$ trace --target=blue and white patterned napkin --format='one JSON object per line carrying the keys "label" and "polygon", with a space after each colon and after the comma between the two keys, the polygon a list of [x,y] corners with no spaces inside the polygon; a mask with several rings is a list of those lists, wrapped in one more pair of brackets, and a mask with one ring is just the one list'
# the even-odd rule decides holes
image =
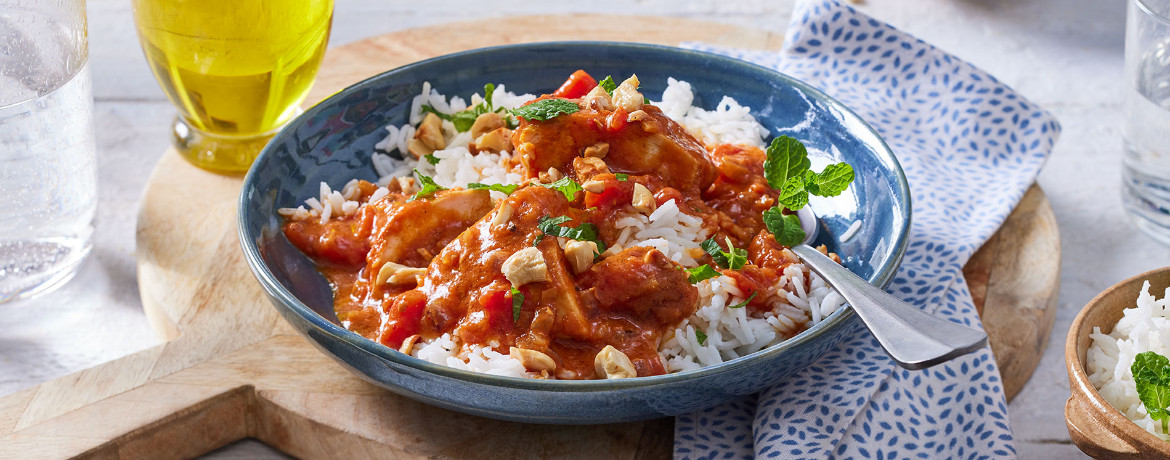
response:
{"label": "blue and white patterned napkin", "polygon": [[[729,55],[776,69],[819,88],[850,107],[877,130],[898,157],[910,183],[913,216],[909,247],[889,291],[905,300],[955,322],[982,327],[961,269],[971,255],[996,231],[1036,177],[1060,132],[1055,118],[981,70],[903,32],[834,1],[806,0],[797,4],[783,49],[779,54],[720,48],[693,42],[683,46]],[[999,371],[989,348],[923,371],[907,371],[895,366],[868,332],[863,329],[813,365],[762,393],[707,410],[676,418],[675,455],[684,458],[942,458],[1015,457],[1015,450]]]}

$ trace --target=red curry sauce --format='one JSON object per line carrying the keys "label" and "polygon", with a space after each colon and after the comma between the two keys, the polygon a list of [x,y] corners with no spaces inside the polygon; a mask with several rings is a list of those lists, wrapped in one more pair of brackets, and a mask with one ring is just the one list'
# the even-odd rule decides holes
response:
{"label": "red curry sauce", "polygon": [[[579,183],[594,181],[594,191],[579,192],[570,200],[557,190],[526,184],[494,205],[485,190],[443,190],[426,199],[409,200],[412,194],[392,182],[389,194],[371,201],[376,185],[361,183],[359,212],[323,223],[316,220],[287,222],[283,230],[291,242],[315,260],[335,289],[335,310],[348,329],[395,349],[415,338],[430,340],[448,332],[466,344],[488,345],[505,354],[513,347],[539,351],[556,361],[555,378],[595,378],[595,355],[608,344],[628,356],[640,377],[667,372],[657,352],[666,334],[697,310],[699,295],[680,265],[652,247],[630,247],[598,258],[588,269],[575,274],[556,237],[545,237],[537,225],[543,216],[566,216],[571,220],[564,225],[596,224],[601,242],[612,245],[620,232],[612,223],[632,211],[635,183],[647,187],[659,206],[673,199],[682,211],[701,218],[716,238],[748,249],[750,263],[741,270],[720,270],[735,279],[746,296],[773,283],[786,266],[797,261],[767,231],[760,214],[775,204],[776,195],[763,177],[764,152],[760,148],[724,145],[709,151],[697,139],[655,107],[646,104],[635,122],[620,108],[601,108],[581,102],[582,89],[571,79],[566,85],[583,109],[545,121],[523,120],[512,134],[513,155],[507,166],[535,181],[552,168]],[[515,312],[513,287],[501,270],[505,260],[522,249],[537,247],[547,267],[546,280],[515,286],[523,299]],[[386,264],[426,270],[417,280],[391,283],[378,279]],[[609,147],[603,157],[585,151],[602,143]],[[764,296],[757,296],[748,308],[764,309]]]}

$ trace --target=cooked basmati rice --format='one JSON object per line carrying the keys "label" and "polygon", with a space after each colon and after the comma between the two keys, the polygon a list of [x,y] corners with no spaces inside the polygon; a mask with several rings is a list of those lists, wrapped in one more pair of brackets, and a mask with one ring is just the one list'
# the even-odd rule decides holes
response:
{"label": "cooked basmati rice", "polygon": [[[775,284],[759,290],[771,310],[753,315],[747,307],[731,308],[748,300],[732,278],[724,275],[697,283],[701,307],[664,339],[659,350],[668,373],[696,369],[745,356],[784,340],[823,320],[843,305],[843,298],[803,264],[792,264]],[[375,148],[384,152],[400,151],[405,160],[398,160],[385,153],[374,152],[372,162],[381,186],[370,199],[388,194],[387,183],[412,174],[413,168],[445,187],[466,187],[469,183],[518,184],[524,179],[504,166],[510,156],[507,152],[472,154],[466,147],[472,140],[467,133],[457,133],[451,121],[443,121],[443,131],[449,148],[433,152],[438,164],[413,160],[406,147],[423,115],[421,106],[426,104],[447,115],[465,109],[470,105],[459,97],[446,98],[425,82],[421,93],[413,99],[409,125],[386,127],[387,135]],[[615,227],[622,231],[603,257],[633,246],[651,246],[685,267],[695,267],[704,254],[700,244],[711,234],[701,219],[680,209],[672,199],[648,215],[632,213],[616,218]],[[670,78],[658,106],[707,145],[732,144],[762,147],[769,132],[754,119],[749,110],[727,96],[711,111],[693,106],[694,96],[690,84]],[[538,377],[512,357],[478,345],[460,344],[449,333],[430,341],[418,340],[410,354],[426,361],[477,372],[520,377]],[[291,219],[318,218],[326,222],[331,215],[352,213],[357,208],[345,201],[350,183],[339,193],[322,183],[319,197],[305,200],[309,208],[281,208],[280,214]],[[535,98],[532,94],[515,95],[500,85],[492,95],[496,107],[515,108]],[[471,96],[471,105],[480,103],[480,94]],[[504,198],[504,193],[492,191],[493,200]]]}
{"label": "cooked basmati rice", "polygon": [[1102,333],[1099,327],[1094,327],[1090,337],[1094,340],[1087,352],[1087,369],[1090,381],[1105,400],[1139,426],[1162,439],[1170,441],[1170,435],[1161,431],[1161,422],[1155,422],[1140,401],[1133,378],[1131,367],[1137,355],[1143,352],[1152,351],[1165,356],[1170,356],[1170,314],[1167,310],[1170,288],[1163,294],[1163,298],[1159,300],[1149,293],[1150,283],[1146,280],[1136,301],[1136,306],[1123,310],[1123,316],[1108,335]]}

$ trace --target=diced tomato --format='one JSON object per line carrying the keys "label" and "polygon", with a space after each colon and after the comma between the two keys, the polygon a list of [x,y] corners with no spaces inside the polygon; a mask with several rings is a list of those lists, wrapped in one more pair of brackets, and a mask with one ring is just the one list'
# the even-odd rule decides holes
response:
{"label": "diced tomato", "polygon": [[487,314],[489,323],[493,325],[504,324],[510,324],[514,322],[514,317],[512,305],[512,296],[508,291],[496,290],[489,293],[481,298],[481,303],[486,314]]}
{"label": "diced tomato", "polygon": [[764,311],[769,309],[762,294],[759,290],[761,285],[766,283],[769,275],[753,265],[745,265],[742,270],[720,270],[720,272],[734,279],[738,288],[744,294],[745,298],[750,297],[755,293],[759,292],[749,303],[748,308],[753,311]]}
{"label": "diced tomato", "polygon": [[389,309],[387,322],[383,326],[377,339],[380,343],[394,349],[398,349],[406,338],[419,333],[421,320],[426,304],[426,295],[417,290],[411,290],[395,297]]}
{"label": "diced tomato", "polygon": [[609,208],[618,206],[632,202],[632,186],[622,187],[623,182],[613,181],[607,182],[606,187],[602,193],[585,192],[585,205],[588,209],[592,207]]}
{"label": "diced tomato", "polygon": [[667,201],[675,200],[677,206],[681,207],[686,202],[681,192],[671,187],[664,187],[655,194],[656,205],[660,206],[664,205]]}
{"label": "diced tomato", "polygon": [[566,80],[564,84],[553,93],[554,97],[573,99],[582,97],[586,95],[598,85],[597,81],[584,70],[577,70]]}
{"label": "diced tomato", "polygon": [[619,107],[607,117],[606,127],[609,132],[617,132],[622,130],[627,124],[628,113],[624,108]]}
{"label": "diced tomato", "polygon": [[355,267],[363,266],[370,247],[368,239],[368,229],[363,220],[359,219],[332,220],[323,225],[315,221],[302,221],[292,222],[285,226],[283,230],[286,236],[292,244],[313,258],[342,266]]}

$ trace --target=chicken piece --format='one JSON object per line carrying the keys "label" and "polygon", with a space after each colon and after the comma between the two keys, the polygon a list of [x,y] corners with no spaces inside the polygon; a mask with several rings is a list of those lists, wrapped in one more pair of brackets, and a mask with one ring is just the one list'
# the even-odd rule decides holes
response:
{"label": "chicken piece", "polygon": [[[511,161],[513,167],[520,166],[527,177],[532,178],[551,167],[570,172],[574,158],[580,157],[586,150],[599,144],[609,145],[604,157],[610,171],[639,175],[653,175],[662,179],[665,184],[693,196],[706,189],[716,177],[716,171],[704,146],[682,127],[664,115],[657,107],[646,105],[641,109],[646,115],[640,122],[626,123],[625,113],[585,108],[571,114],[561,115],[546,121],[522,120],[512,137],[515,154]],[[607,122],[614,114],[621,115],[620,126],[613,130]]]}
{"label": "chicken piece", "polygon": [[667,325],[673,325],[693,314],[698,304],[698,291],[688,280],[686,273],[660,251],[651,247],[637,246],[628,248],[595,264],[578,278],[577,286],[580,291],[591,291],[591,297],[596,300],[598,308],[602,311],[622,312],[640,320]]}
{"label": "chicken piece", "polygon": [[446,190],[437,192],[432,198],[409,201],[388,202],[385,207],[374,206],[373,245],[367,257],[367,273],[377,274],[385,263],[393,262],[410,267],[425,267],[432,257],[467,228],[493,210],[488,190]]}
{"label": "chicken piece", "polygon": [[[544,281],[526,278],[522,287],[526,297],[524,304],[536,311],[549,307],[555,318],[549,337],[586,337],[589,331],[569,266],[556,238],[546,237],[534,248],[533,241],[542,233],[536,226],[543,216],[573,216],[575,212],[559,191],[537,186],[519,188],[498,205],[512,210],[508,222],[492,224],[498,213],[490,213],[463,232],[434,258],[419,289],[426,294],[428,301],[423,320],[428,330],[445,331],[458,327],[457,332],[476,336],[463,338],[477,344],[497,339],[503,345],[511,345],[516,338],[507,334],[499,337],[499,332],[485,325],[472,324],[486,315],[469,314],[477,308],[478,299],[501,287],[506,291],[512,284],[506,280],[503,268],[507,259],[521,252],[544,259]],[[515,326],[522,330],[527,326],[523,315]],[[506,313],[512,322],[510,309]]]}

